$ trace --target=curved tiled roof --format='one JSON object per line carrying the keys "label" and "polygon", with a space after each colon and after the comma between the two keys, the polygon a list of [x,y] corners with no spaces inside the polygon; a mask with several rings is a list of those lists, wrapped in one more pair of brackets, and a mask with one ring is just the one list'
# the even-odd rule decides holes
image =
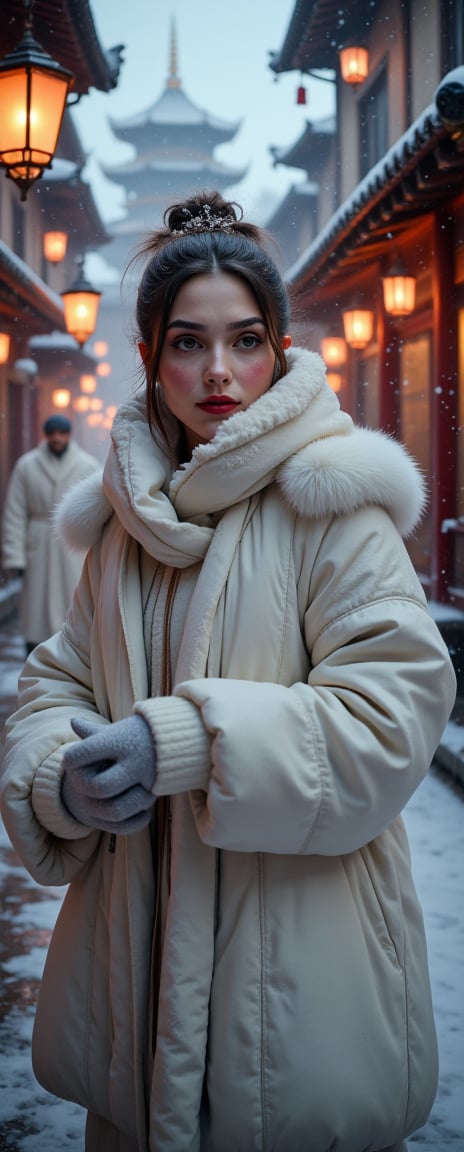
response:
{"label": "curved tiled roof", "polygon": [[16,317],[18,313],[18,305],[43,325],[44,321],[63,331],[65,330],[63,303],[61,297],[49,289],[42,279],[2,241],[0,239],[0,287],[2,299],[2,314]]}
{"label": "curved tiled roof", "polygon": [[150,129],[158,127],[171,129],[175,127],[184,127],[189,129],[206,128],[223,141],[230,139],[239,129],[242,121],[228,122],[212,115],[192,102],[181,87],[175,88],[167,87],[156,102],[149,108],[124,120],[116,120],[110,117],[109,122],[116,135],[120,135],[127,141],[132,131],[146,127]]}
{"label": "curved tiled roof", "polygon": [[369,172],[333,215],[314,241],[287,273],[287,280],[302,287],[317,275],[319,285],[339,270],[342,265],[362,251],[364,258],[370,243],[389,242],[393,221],[397,225],[434,208],[445,197],[449,197],[454,186],[461,187],[464,171],[464,154],[457,150],[435,104],[431,104]]}

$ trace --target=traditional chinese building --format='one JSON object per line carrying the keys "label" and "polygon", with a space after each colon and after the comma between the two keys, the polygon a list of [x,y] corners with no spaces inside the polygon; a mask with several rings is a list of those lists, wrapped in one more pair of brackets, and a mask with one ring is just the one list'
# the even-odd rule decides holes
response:
{"label": "traditional chinese building", "polygon": [[[34,0],[32,34],[43,49],[73,74],[72,87],[52,165],[29,191],[24,202],[13,180],[0,173],[0,507],[12,467],[19,455],[38,444],[43,418],[54,410],[54,392],[66,383],[70,410],[73,395],[79,394],[81,374],[90,372],[95,361],[66,334],[62,293],[76,278],[76,258],[110,241],[90,188],[82,174],[86,158],[72,116],[72,103],[94,89],[108,94],[117,84],[122,60],[120,45],[106,50],[97,36],[89,0],[60,0],[58,7],[53,0]],[[25,7],[23,0],[2,0],[0,7],[0,58],[16,49],[24,33]],[[66,233],[67,251],[60,265],[44,257],[44,234],[57,230]]]}
{"label": "traditional chinese building", "polygon": [[105,253],[105,258],[121,272],[130,255],[147,232],[161,224],[164,212],[168,205],[196,190],[204,188],[226,189],[240,181],[247,170],[228,167],[214,157],[215,148],[234,139],[241,122],[227,122],[200,108],[190,100],[183,87],[178,70],[176,32],[172,22],[171,32],[169,70],[165,88],[152,106],[125,120],[108,120],[117,139],[132,145],[134,152],[133,160],[114,166],[101,166],[108,179],[122,186],[126,192],[126,218],[112,225],[114,240]]}
{"label": "traditional chinese building", "polygon": [[[300,331],[307,346],[322,350],[343,406],[359,423],[382,428],[402,440],[418,461],[426,477],[429,496],[428,514],[407,547],[430,601],[464,610],[464,5],[432,0],[425,10],[422,0],[374,0],[364,12],[358,4],[344,10],[341,22],[332,0],[297,0],[281,48],[272,55],[271,67],[276,74],[295,70],[302,78],[322,71],[333,81],[336,110],[334,131],[324,155],[312,153],[307,132],[297,146],[305,151],[305,172],[319,187],[318,203],[307,211],[307,231],[318,227],[295,261],[287,265],[287,279],[298,302]],[[290,145],[274,157],[282,163],[293,151]]]}
{"label": "traditional chinese building", "polygon": [[270,151],[274,158],[274,166],[280,165],[294,169],[303,169],[307,179],[291,185],[283,200],[276,208],[273,214],[266,222],[266,226],[278,241],[287,267],[292,265],[316,236],[320,225],[320,209],[322,200],[329,200],[334,207],[334,180],[329,183],[324,175],[328,157],[332,154],[335,129],[335,118],[331,116],[314,122],[307,120],[302,133],[296,141],[281,147],[271,147]]}

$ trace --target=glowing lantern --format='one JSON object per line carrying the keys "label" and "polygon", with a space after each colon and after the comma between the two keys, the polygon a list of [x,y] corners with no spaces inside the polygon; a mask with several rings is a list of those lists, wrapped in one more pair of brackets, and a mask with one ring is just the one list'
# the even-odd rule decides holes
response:
{"label": "glowing lantern", "polygon": [[94,344],[93,348],[94,352],[97,357],[103,357],[107,355],[108,349],[108,345],[106,341],[102,340],[97,340]]}
{"label": "glowing lantern", "polygon": [[67,233],[58,231],[49,231],[43,234],[43,250],[45,258],[51,263],[56,264],[60,263],[65,258],[67,247]]}
{"label": "glowing lantern", "polygon": [[71,399],[71,393],[69,389],[64,387],[53,390],[52,394],[52,400],[54,407],[61,409],[67,408],[69,406]]}
{"label": "glowing lantern", "polygon": [[0,365],[7,363],[9,357],[10,347],[10,335],[7,333],[0,332]]}
{"label": "glowing lantern", "polygon": [[102,378],[108,377],[111,373],[111,365],[107,361],[103,361],[97,365],[96,371],[98,376]]}
{"label": "glowing lantern", "polygon": [[340,58],[341,74],[344,81],[350,85],[355,86],[363,82],[368,77],[368,53],[365,48],[358,46],[346,46],[340,52]]}
{"label": "glowing lantern", "polygon": [[75,411],[80,412],[87,412],[89,408],[89,400],[87,396],[77,396],[73,401],[72,405]]}
{"label": "glowing lantern", "polygon": [[64,305],[65,321],[67,331],[76,341],[82,347],[95,330],[101,293],[93,288],[89,282],[85,279],[81,270],[71,288],[61,293]]}
{"label": "glowing lantern", "polygon": [[30,186],[42,175],[45,168],[50,167],[56,148],[69,89],[74,78],[72,74],[51,57],[32,36],[32,2],[27,4],[24,36],[16,48],[0,61],[0,163],[6,170],[6,175],[16,182],[21,192],[21,199],[25,200]]}
{"label": "glowing lantern", "polygon": [[97,382],[95,376],[90,374],[85,374],[80,377],[80,387],[82,392],[86,394],[91,394],[96,390]]}
{"label": "glowing lantern", "polygon": [[364,309],[352,309],[343,312],[343,322],[346,341],[353,349],[364,349],[372,339],[374,328],[374,315],[372,311]]}
{"label": "glowing lantern", "polygon": [[405,316],[409,315],[413,312],[415,307],[416,285],[416,278],[399,271],[392,270],[389,275],[382,277],[384,306],[387,313],[393,316]]}
{"label": "glowing lantern", "polygon": [[324,337],[320,343],[321,355],[325,363],[329,367],[336,367],[345,363],[347,358],[346,343],[344,339],[340,337]]}

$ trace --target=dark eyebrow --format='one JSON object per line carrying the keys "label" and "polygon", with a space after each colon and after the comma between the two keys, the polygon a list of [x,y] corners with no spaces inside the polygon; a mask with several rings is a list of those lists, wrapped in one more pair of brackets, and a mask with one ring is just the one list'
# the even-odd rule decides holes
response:
{"label": "dark eyebrow", "polygon": [[168,324],[166,330],[173,328],[178,327],[189,329],[196,331],[206,331],[206,326],[196,323],[179,319],[175,320]]}
{"label": "dark eyebrow", "polygon": [[262,318],[257,316],[252,316],[239,321],[227,324],[227,330],[233,330],[251,326],[258,323],[264,326],[264,322]]}
{"label": "dark eyebrow", "polygon": [[[184,320],[179,318],[167,325],[167,330],[178,327],[190,330],[203,332],[207,330],[207,326],[193,322]],[[252,316],[227,324],[227,330],[233,330],[248,327],[254,324],[260,324],[265,326],[262,318],[257,316]]]}

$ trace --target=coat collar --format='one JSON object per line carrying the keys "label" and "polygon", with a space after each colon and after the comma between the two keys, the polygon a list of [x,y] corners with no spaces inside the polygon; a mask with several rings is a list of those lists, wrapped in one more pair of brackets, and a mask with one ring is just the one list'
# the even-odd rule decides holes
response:
{"label": "coat collar", "polygon": [[212,441],[195,449],[190,461],[170,476],[168,462],[154,442],[147,425],[144,400],[138,398],[120,407],[114,423],[111,447],[105,467],[102,492],[101,479],[91,476],[64,498],[57,513],[57,526],[71,548],[84,551],[95,542],[113,510],[129,533],[160,561],[182,567],[202,559],[211,541],[213,529],[205,525],[205,518],[241,501],[276,480],[286,501],[298,514],[309,519],[348,514],[368,504],[384,506],[404,536],[413,532],[425,506],[424,485],[420,472],[402,445],[381,432],[353,426],[350,416],[340,410],[338,401],[326,381],[323,361],[315,354],[298,348],[288,355],[289,373],[244,412],[237,413],[222,424]]}

